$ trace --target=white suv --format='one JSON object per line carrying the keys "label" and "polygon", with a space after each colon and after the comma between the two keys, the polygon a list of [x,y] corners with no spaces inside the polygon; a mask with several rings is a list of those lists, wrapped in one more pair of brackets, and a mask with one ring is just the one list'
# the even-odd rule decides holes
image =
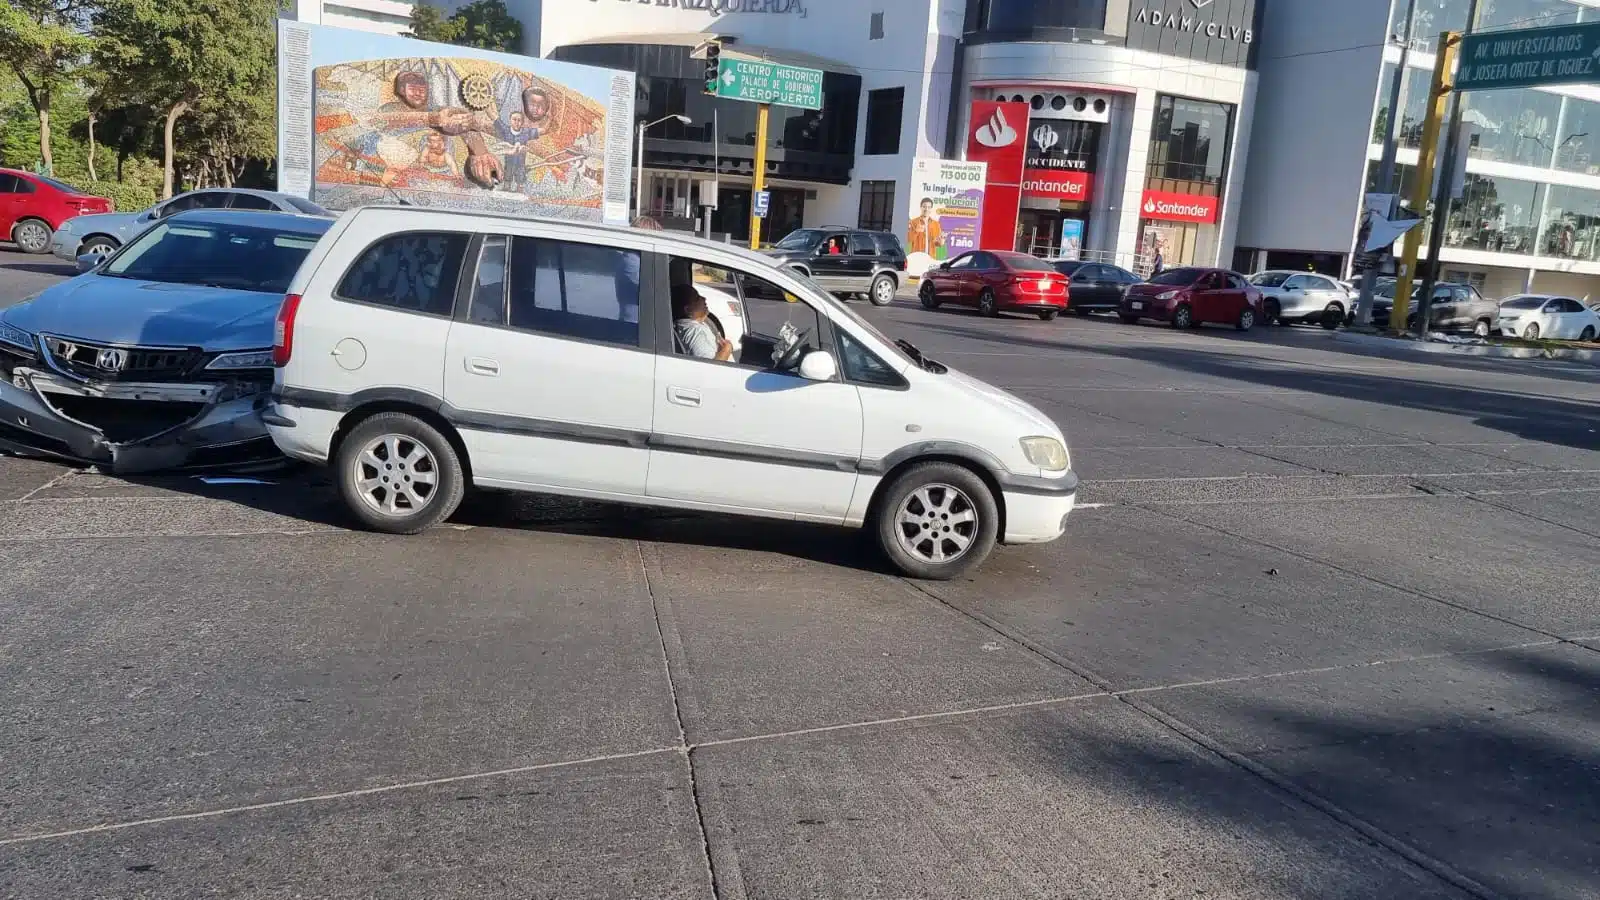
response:
{"label": "white suv", "polygon": [[[341,495],[353,514],[373,529],[412,534],[451,516],[469,486],[871,528],[894,566],[914,577],[950,579],[982,562],[996,542],[1042,543],[1060,537],[1078,485],[1060,428],[1028,403],[924,357],[909,343],[892,341],[811,283],[751,252],[669,233],[402,207],[366,207],[344,214],[306,259],[278,315],[275,391],[264,418],[277,445],[291,457],[332,466]],[[741,304],[743,334],[737,350],[698,331],[708,327],[694,288],[725,293]]]}

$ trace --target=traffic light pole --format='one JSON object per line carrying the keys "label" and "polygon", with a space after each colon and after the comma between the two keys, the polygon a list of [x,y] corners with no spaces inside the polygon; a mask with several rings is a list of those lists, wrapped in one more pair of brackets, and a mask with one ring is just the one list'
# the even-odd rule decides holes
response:
{"label": "traffic light pole", "polygon": [[[1411,200],[1413,211],[1427,211],[1432,174],[1435,170],[1439,134],[1447,94],[1452,89],[1452,74],[1462,35],[1458,32],[1445,32],[1440,35],[1423,130]],[[1397,273],[1389,330],[1397,334],[1404,333],[1409,312],[1411,292],[1416,274],[1422,231],[1420,225],[1408,231],[1405,238],[1403,259]],[[1442,210],[1432,210],[1425,222],[1437,231],[1443,227],[1438,218]]]}
{"label": "traffic light pole", "polygon": [[751,201],[750,230],[750,250],[760,250],[762,217],[756,214],[756,196],[765,189],[765,175],[770,104],[762,103],[758,105],[755,155]]}
{"label": "traffic light pole", "polygon": [[[1461,114],[1462,92],[1454,89],[1453,81],[1449,87],[1452,93],[1449,117],[1441,125],[1448,128],[1445,151],[1434,202],[1434,221],[1429,237],[1427,260],[1419,293],[1418,338],[1425,338],[1428,332],[1433,291],[1439,275],[1442,242],[1447,226],[1454,193],[1454,176],[1458,168],[1459,155],[1469,151],[1461,145]],[[1468,12],[1466,34],[1476,29],[1480,0],[1471,0]],[[1452,56],[1458,55],[1458,48],[1462,35],[1455,35],[1457,49],[1452,51]]]}

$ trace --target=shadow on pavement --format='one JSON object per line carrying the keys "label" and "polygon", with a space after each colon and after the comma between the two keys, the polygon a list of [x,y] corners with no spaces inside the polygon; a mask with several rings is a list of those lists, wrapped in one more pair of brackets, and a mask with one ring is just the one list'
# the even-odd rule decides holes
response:
{"label": "shadow on pavement", "polygon": [[[1209,720],[1200,730],[1231,735],[1225,742],[1300,787],[1489,888],[1494,896],[1549,900],[1595,895],[1600,861],[1600,695],[1600,655],[1570,646],[1562,652],[1522,651],[1458,658],[1428,675],[1414,670],[1375,676],[1353,671],[1306,681],[1294,693],[1302,702],[1288,703],[1283,688],[1206,688],[1144,698],[1189,724]],[[1175,808],[1208,829],[1250,833],[1270,840],[1271,815],[1238,799],[1234,774],[1183,766],[1146,744],[1109,740],[1089,750],[1104,759],[1107,770],[1127,774],[1122,788],[1152,804]],[[1017,735],[1052,765],[1070,764],[1057,748],[1022,729]],[[1372,896],[1369,885],[1322,884],[1316,897]],[[1453,686],[1450,700],[1426,690],[1429,684]],[[1175,779],[1151,780],[1151,772],[1171,772]],[[1331,858],[1340,853],[1336,845],[1321,848]]]}
{"label": "shadow on pavement", "polygon": [[[69,277],[75,276],[77,272],[73,265],[65,262],[17,262],[8,260],[0,263],[0,271],[15,271]],[[34,257],[41,260],[54,258],[52,257]]]}
{"label": "shadow on pavement", "polygon": [[1215,351],[1168,345],[1097,347],[1043,340],[1023,335],[998,335],[937,323],[926,323],[923,328],[953,336],[1007,346],[1025,346],[1072,353],[1082,353],[1141,361],[1178,371],[1391,406],[1472,417],[1476,424],[1530,440],[1592,450],[1600,448],[1600,405],[1537,395],[1493,390],[1459,384],[1448,384],[1342,370],[1290,368],[1295,364],[1275,359],[1254,359],[1230,353],[1226,344]]}

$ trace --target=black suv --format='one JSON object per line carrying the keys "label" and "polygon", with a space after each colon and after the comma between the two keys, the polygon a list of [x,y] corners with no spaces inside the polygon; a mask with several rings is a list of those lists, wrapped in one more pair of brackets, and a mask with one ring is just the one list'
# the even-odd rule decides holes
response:
{"label": "black suv", "polygon": [[787,235],[766,252],[778,262],[798,270],[829,292],[840,295],[863,295],[876,306],[885,306],[892,302],[905,276],[907,256],[897,237],[890,233],[846,228],[802,228]]}

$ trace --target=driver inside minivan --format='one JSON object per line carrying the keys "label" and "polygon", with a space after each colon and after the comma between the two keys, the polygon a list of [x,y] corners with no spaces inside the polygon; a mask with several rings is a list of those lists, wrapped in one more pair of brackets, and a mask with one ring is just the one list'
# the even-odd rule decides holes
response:
{"label": "driver inside minivan", "polygon": [[696,289],[693,283],[680,281],[671,286],[671,299],[675,334],[687,354],[697,358],[728,362],[732,358],[733,346],[731,342],[719,336],[708,320],[709,313],[705,300]]}

